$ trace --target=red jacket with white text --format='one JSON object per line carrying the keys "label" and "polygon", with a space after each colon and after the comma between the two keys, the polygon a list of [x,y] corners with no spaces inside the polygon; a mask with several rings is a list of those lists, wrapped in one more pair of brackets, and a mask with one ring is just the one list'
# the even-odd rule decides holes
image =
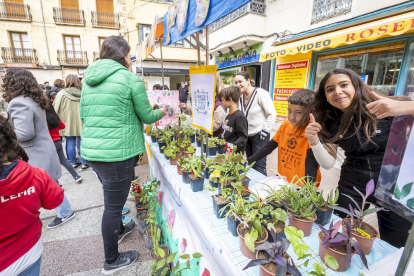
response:
{"label": "red jacket with white text", "polygon": [[39,168],[31,166],[23,161],[19,160],[18,163],[4,180],[0,180],[0,272],[12,264],[31,249],[38,241],[41,236],[42,228],[42,223],[39,218],[40,214],[39,210],[42,206],[45,209],[53,209],[59,206],[63,202],[64,194],[64,190],[43,170]]}

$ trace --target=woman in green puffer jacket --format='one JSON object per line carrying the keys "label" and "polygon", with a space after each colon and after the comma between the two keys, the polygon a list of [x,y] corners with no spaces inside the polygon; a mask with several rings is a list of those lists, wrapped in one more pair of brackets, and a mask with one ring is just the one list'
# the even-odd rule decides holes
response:
{"label": "woman in green puffer jacket", "polygon": [[133,263],[139,255],[137,250],[119,253],[118,245],[126,235],[132,232],[136,224],[132,221],[123,226],[122,221],[122,210],[128,196],[138,155],[144,153],[145,149],[142,123],[151,124],[159,120],[166,115],[166,109],[152,110],[143,84],[140,78],[128,70],[131,64],[130,57],[130,48],[128,44],[122,37],[110,36],[103,41],[99,59],[89,66],[85,73],[80,105],[80,114],[84,124],[81,141],[81,155],[95,171],[103,186],[104,198],[104,211],[102,221],[102,233],[104,244],[105,258],[104,267],[101,273],[108,275]]}

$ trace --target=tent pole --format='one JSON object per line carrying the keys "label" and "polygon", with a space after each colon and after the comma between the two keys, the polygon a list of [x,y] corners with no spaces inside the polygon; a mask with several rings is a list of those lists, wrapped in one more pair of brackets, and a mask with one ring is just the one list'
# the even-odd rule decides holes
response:
{"label": "tent pole", "polygon": [[[206,60],[205,65],[208,65],[209,63],[209,42],[208,25],[205,29],[205,40],[206,38],[205,44],[205,48]],[[208,154],[209,149],[208,144],[208,135],[206,132],[206,142],[207,146],[206,159],[208,158],[209,152]],[[198,32],[197,34],[197,38],[199,41]],[[213,101],[215,100],[214,98]]]}
{"label": "tent pole", "polygon": [[161,62],[162,82],[162,86],[163,86],[161,90],[164,90],[164,74],[163,59],[163,53],[162,48],[163,40],[161,37],[160,42],[160,52]]}
{"label": "tent pole", "polygon": [[[204,130],[202,130],[200,131],[201,135],[201,156],[203,156],[204,148],[204,134],[205,134]],[[197,54],[198,60],[197,65],[200,66],[201,64],[201,59],[200,46],[201,45],[197,44]],[[199,33],[197,31],[196,35],[197,39],[199,37]],[[208,147],[206,147],[206,154],[208,154]]]}

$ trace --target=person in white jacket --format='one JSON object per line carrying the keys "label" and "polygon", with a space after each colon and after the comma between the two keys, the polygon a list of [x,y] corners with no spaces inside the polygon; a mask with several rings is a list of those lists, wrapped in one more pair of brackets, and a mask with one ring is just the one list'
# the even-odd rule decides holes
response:
{"label": "person in white jacket", "polygon": [[[270,132],[274,125],[276,117],[276,112],[271,98],[269,92],[261,88],[254,88],[254,81],[246,71],[240,71],[235,78],[235,85],[239,88],[242,95],[239,102],[239,108],[248,120],[248,139],[246,147],[246,154],[248,158],[257,152],[262,147],[268,143],[270,139]],[[266,158],[263,158],[255,163],[253,168],[264,175],[266,175]]]}

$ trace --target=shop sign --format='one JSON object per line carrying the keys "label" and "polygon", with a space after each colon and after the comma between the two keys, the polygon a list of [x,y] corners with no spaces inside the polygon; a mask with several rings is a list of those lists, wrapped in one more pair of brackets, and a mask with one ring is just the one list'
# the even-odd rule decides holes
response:
{"label": "shop sign", "polygon": [[234,54],[230,54],[230,53],[225,54],[224,53],[222,57],[216,57],[215,62],[218,67],[218,69],[235,66],[247,63],[258,61],[260,59],[261,43],[250,46],[247,51],[243,51],[243,49],[236,50]]}
{"label": "shop sign", "polygon": [[36,68],[38,67],[37,64],[18,63],[4,63],[3,66],[7,68]]}
{"label": "shop sign", "polygon": [[[158,68],[143,68],[144,73],[153,74],[162,74],[163,71],[166,74],[185,75],[189,75],[189,70],[187,69],[183,69],[165,68],[164,69]],[[136,67],[136,73],[141,74],[142,72],[142,68],[140,68]]]}
{"label": "shop sign", "polygon": [[267,51],[262,52],[260,56],[260,61],[270,60],[289,55],[295,55],[301,53],[306,53],[310,51],[318,51],[330,48],[336,48],[340,46],[355,44],[365,41],[372,41],[391,36],[397,36],[406,33],[414,32],[414,12],[410,13],[372,22],[365,24],[319,36],[294,42],[276,47]]}
{"label": "shop sign", "polygon": [[291,95],[297,91],[306,87],[307,78],[309,65],[309,60],[302,60],[300,61],[290,62],[284,63],[280,63],[276,65],[275,85],[274,96],[274,103],[275,109],[277,113],[277,119],[279,122],[283,121],[287,118],[288,112],[288,105],[287,98]]}

